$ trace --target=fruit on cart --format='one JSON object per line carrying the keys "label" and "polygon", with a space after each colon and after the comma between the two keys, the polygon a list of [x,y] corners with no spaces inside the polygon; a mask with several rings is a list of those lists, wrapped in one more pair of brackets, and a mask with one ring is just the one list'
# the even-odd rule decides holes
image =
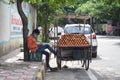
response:
{"label": "fruit on cart", "polygon": [[61,47],[85,47],[90,46],[90,44],[88,40],[87,39],[84,34],[64,34],[66,35],[62,35],[60,40],[58,42],[58,46]]}

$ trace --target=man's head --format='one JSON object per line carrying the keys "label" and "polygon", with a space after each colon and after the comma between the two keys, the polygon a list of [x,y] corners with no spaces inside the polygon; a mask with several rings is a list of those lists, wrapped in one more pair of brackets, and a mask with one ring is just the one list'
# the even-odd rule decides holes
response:
{"label": "man's head", "polygon": [[32,35],[35,37],[33,38],[37,38],[38,34],[39,36],[40,31],[38,29],[34,29],[36,30],[33,30]]}

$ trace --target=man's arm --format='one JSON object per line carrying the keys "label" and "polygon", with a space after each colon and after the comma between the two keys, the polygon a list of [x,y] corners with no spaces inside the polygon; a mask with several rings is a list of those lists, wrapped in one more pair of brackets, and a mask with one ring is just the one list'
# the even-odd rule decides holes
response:
{"label": "man's arm", "polygon": [[42,46],[44,44],[41,43],[36,44],[38,45],[38,47]]}
{"label": "man's arm", "polygon": [[38,47],[38,46],[35,40],[34,40],[30,38],[29,37],[27,41],[29,50],[33,51],[31,52],[36,52],[36,50]]}

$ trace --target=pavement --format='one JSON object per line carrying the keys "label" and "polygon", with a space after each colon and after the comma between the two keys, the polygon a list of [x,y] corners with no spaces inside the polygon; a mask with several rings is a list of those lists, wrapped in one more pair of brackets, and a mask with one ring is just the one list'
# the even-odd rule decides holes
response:
{"label": "pavement", "polygon": [[20,52],[20,49],[16,49],[16,50],[11,52],[4,56],[0,57],[0,80],[44,80],[45,74],[45,67],[43,62],[27,62],[23,61],[23,52]]}

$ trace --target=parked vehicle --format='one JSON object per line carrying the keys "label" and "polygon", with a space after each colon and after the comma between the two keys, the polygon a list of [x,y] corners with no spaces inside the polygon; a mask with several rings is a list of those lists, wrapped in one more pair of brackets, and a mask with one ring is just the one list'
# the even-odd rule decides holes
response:
{"label": "parked vehicle", "polygon": [[97,57],[97,45],[98,47],[96,35],[92,27],[88,24],[66,24],[64,30],[64,34],[85,34],[85,35],[89,41],[92,45],[92,55],[93,57]]}
{"label": "parked vehicle", "polygon": [[63,33],[64,33],[64,29],[62,27],[58,26],[59,27],[53,27],[49,29],[49,38],[53,39],[58,38],[60,38]]}

